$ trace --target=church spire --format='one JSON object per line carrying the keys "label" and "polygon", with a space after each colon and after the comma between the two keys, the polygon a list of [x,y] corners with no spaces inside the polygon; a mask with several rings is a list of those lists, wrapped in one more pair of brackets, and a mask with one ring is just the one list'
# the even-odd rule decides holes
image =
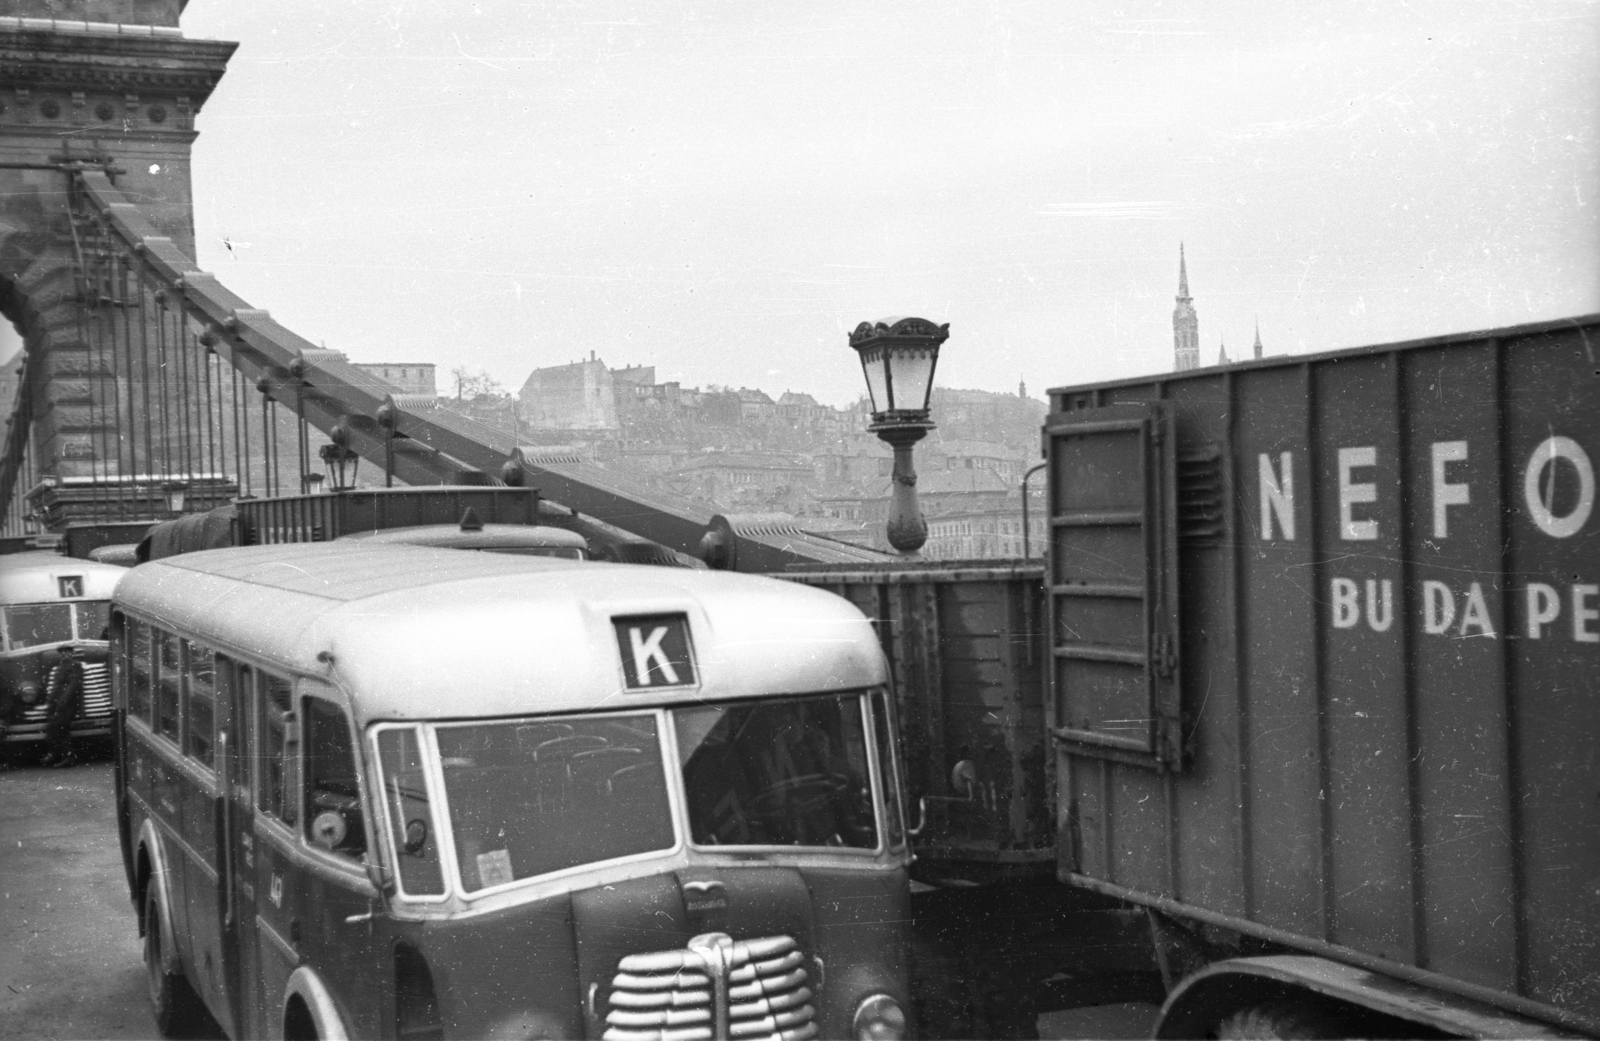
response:
{"label": "church spire", "polygon": [[1200,363],[1199,354],[1198,319],[1189,292],[1184,247],[1180,242],[1180,264],[1178,293],[1173,318],[1175,357],[1175,371],[1183,371],[1198,368]]}
{"label": "church spire", "polygon": [[1255,325],[1255,338],[1253,346],[1253,357],[1258,360],[1263,357],[1263,346],[1261,342],[1259,331],[1259,320],[1257,317]]}
{"label": "church spire", "polygon": [[1219,348],[1218,365],[1221,366],[1229,364],[1230,360],[1227,353],[1224,340],[1219,337]]}

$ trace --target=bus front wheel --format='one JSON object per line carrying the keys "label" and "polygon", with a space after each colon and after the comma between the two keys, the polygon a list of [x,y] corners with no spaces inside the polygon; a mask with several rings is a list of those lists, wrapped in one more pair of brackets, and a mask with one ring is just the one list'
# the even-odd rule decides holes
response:
{"label": "bus front wheel", "polygon": [[184,1036],[196,1023],[199,1017],[200,1001],[182,971],[169,972],[165,965],[165,944],[170,940],[163,934],[158,894],[153,884],[147,888],[144,911],[145,924],[143,952],[147,978],[147,990],[156,1026],[161,1035],[168,1038]]}

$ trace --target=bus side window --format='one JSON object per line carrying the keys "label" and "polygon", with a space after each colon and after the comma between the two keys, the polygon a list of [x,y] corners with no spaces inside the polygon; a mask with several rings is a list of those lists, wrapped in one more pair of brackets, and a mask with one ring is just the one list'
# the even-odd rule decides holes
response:
{"label": "bus side window", "polygon": [[185,708],[184,748],[187,754],[208,767],[214,767],[213,757],[215,705],[215,653],[185,640],[187,660],[187,700]]}
{"label": "bus side window", "polygon": [[318,698],[302,698],[305,735],[304,761],[306,802],[304,815],[306,836],[315,846],[347,857],[358,858],[365,852],[366,842],[350,725],[338,705]]}
{"label": "bus side window", "polygon": [[258,810],[292,826],[298,821],[294,768],[298,750],[290,682],[282,678],[262,673],[262,757],[258,794]]}
{"label": "bus side window", "polygon": [[234,773],[234,783],[243,786],[248,792],[253,790],[252,781],[255,770],[253,759],[253,738],[256,728],[252,713],[254,672],[248,667],[219,654],[215,658],[218,683],[217,696],[223,705],[229,706],[230,732],[233,736],[233,754],[240,768]]}
{"label": "bus side window", "polygon": [[129,663],[128,670],[128,715],[139,718],[147,724],[151,722],[152,692],[150,637],[149,626],[128,618],[125,629]]}
{"label": "bus side window", "polygon": [[179,738],[179,725],[182,670],[180,639],[174,634],[152,629],[159,659],[156,682],[156,702],[155,725],[157,732],[176,742]]}

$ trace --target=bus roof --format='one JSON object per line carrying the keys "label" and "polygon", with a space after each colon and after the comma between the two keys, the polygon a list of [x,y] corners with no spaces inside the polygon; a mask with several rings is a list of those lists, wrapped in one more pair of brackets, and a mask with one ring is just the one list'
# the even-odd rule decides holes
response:
{"label": "bus roof", "polygon": [[130,572],[127,568],[67,557],[51,551],[32,551],[0,556],[0,605],[78,601],[109,601],[119,580]]}
{"label": "bus roof", "polygon": [[[348,692],[359,723],[382,719],[437,719],[598,710],[787,693],[839,691],[887,682],[887,668],[871,626],[855,607],[831,593],[757,576],[341,541],[214,550],[161,559],[132,570],[117,592],[116,603],[184,635],[298,673],[327,678]],[[616,618],[676,616],[687,620],[696,675],[693,685],[630,690]]]}

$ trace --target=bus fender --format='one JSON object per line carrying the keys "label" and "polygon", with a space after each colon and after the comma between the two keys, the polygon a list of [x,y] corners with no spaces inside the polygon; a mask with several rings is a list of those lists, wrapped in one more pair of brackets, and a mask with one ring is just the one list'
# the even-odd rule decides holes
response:
{"label": "bus fender", "polygon": [[1170,993],[1162,1009],[1155,1034],[1156,1038],[1187,1038],[1207,1036],[1223,1018],[1238,1011],[1272,1001],[1313,995],[1416,1025],[1421,1025],[1459,1037],[1539,1037],[1551,1035],[1551,1026],[1481,1002],[1322,957],[1307,955],[1275,955],[1221,960],[1185,977]]}
{"label": "bus fender", "polygon": [[145,927],[143,916],[144,901],[153,886],[156,894],[157,913],[160,917],[161,936],[168,939],[161,945],[164,970],[175,975],[182,973],[178,936],[173,926],[171,911],[171,878],[162,841],[153,820],[147,817],[141,826],[138,844],[149,863],[149,874],[139,905],[139,935],[143,935]]}
{"label": "bus fender", "polygon": [[292,972],[286,985],[284,1003],[286,1016],[289,1003],[298,996],[309,1012],[316,1030],[317,1036],[322,1041],[347,1041],[348,1035],[333,998],[317,974],[307,966],[301,966]]}

